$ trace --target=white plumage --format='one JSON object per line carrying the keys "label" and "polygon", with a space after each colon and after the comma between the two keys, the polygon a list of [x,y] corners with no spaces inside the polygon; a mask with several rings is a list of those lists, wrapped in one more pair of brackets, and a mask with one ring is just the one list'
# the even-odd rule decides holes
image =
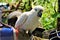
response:
{"label": "white plumage", "polygon": [[7,19],[9,19],[13,17],[17,17],[17,18],[23,13],[21,12],[17,10],[18,11],[11,12],[7,17]]}
{"label": "white plumage", "polygon": [[[39,23],[39,21],[38,21],[40,17],[38,16],[40,15],[41,16],[40,14],[42,13],[43,9],[43,7],[41,6],[35,6],[31,11],[27,12],[25,12],[19,16],[18,20],[16,21],[15,28],[19,29],[20,31],[23,30],[30,31],[31,32],[36,29],[34,28],[37,28]],[[39,13],[40,13],[39,15],[38,12]]]}
{"label": "white plumage", "polygon": [[18,11],[11,12],[7,17],[8,21],[8,25],[15,26],[16,21],[18,18],[22,13],[21,11],[17,10]]}

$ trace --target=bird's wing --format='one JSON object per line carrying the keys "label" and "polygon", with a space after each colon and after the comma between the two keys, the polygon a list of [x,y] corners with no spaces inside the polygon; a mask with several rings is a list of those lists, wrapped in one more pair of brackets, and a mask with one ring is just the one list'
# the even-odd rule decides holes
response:
{"label": "bird's wing", "polygon": [[18,28],[22,26],[26,21],[28,17],[26,14],[22,14],[18,19],[16,22],[15,27],[16,28]]}
{"label": "bird's wing", "polygon": [[22,13],[18,11],[15,11],[11,13],[7,16],[7,19],[9,19],[13,17],[16,17],[22,14]]}

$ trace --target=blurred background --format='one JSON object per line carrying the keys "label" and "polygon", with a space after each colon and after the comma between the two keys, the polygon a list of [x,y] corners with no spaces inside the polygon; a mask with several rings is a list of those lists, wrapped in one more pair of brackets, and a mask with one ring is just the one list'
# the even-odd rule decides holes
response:
{"label": "blurred background", "polygon": [[[7,17],[9,13],[10,15],[10,13],[15,11],[19,12],[17,10],[21,11],[22,12],[30,11],[34,6],[40,5],[44,7],[44,10],[42,16],[39,20],[40,21],[42,25],[45,30],[44,34],[43,32],[44,35],[43,36],[44,38],[48,38],[50,31],[54,30],[57,26],[57,18],[60,17],[60,1],[58,0],[0,0],[0,6],[2,2],[4,6],[6,2],[8,5],[9,3],[10,10],[6,9],[4,11],[6,12],[3,12],[2,21],[3,23],[8,24],[8,20]],[[35,38],[37,38],[36,36]],[[26,36],[25,35],[25,37],[26,37]]]}
{"label": "blurred background", "polygon": [[[23,12],[30,11],[34,6],[39,5],[43,6],[44,7],[44,11],[42,16],[40,20],[40,21],[42,24],[45,30],[53,29],[56,28],[57,24],[56,26],[57,22],[57,17],[60,17],[60,14],[58,12],[58,0],[0,0],[0,4],[1,2],[4,3],[9,3],[9,4],[11,8],[10,10],[12,10],[12,12],[16,10],[21,10]],[[7,15],[11,12],[5,12],[5,15],[4,13],[2,18],[4,19],[2,21],[7,24],[8,23],[7,20]],[[12,6],[13,4],[13,8]]]}

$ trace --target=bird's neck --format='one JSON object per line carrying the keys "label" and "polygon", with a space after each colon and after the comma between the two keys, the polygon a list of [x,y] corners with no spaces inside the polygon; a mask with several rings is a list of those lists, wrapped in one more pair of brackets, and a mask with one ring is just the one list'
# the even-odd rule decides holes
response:
{"label": "bird's neck", "polygon": [[36,15],[37,12],[33,9],[30,11],[31,13]]}
{"label": "bird's neck", "polygon": [[32,12],[36,12],[33,8],[31,11]]}

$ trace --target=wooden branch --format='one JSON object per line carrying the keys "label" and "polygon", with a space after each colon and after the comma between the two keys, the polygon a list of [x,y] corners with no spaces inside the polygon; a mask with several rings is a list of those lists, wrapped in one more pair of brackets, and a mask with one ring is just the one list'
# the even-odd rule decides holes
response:
{"label": "wooden branch", "polygon": [[14,11],[12,10],[6,10],[8,11],[4,11],[1,13],[5,13],[9,12],[9,13]]}
{"label": "wooden branch", "polygon": [[[19,0],[18,4],[16,4],[16,6],[12,5],[12,7],[10,7],[10,10],[5,10],[2,13],[6,13],[9,12],[10,13],[10,12],[13,12],[13,10],[12,9],[14,8],[16,10],[19,9],[20,4],[22,2],[22,0]],[[10,6],[11,6],[11,5]]]}
{"label": "wooden branch", "polygon": [[20,4],[22,1],[23,0],[18,0],[20,1],[16,4],[12,4],[11,10],[14,8],[16,10],[19,8]]}
{"label": "wooden branch", "polygon": [[16,7],[16,11],[17,10],[19,6],[22,1],[23,0],[19,0],[19,2]]}

